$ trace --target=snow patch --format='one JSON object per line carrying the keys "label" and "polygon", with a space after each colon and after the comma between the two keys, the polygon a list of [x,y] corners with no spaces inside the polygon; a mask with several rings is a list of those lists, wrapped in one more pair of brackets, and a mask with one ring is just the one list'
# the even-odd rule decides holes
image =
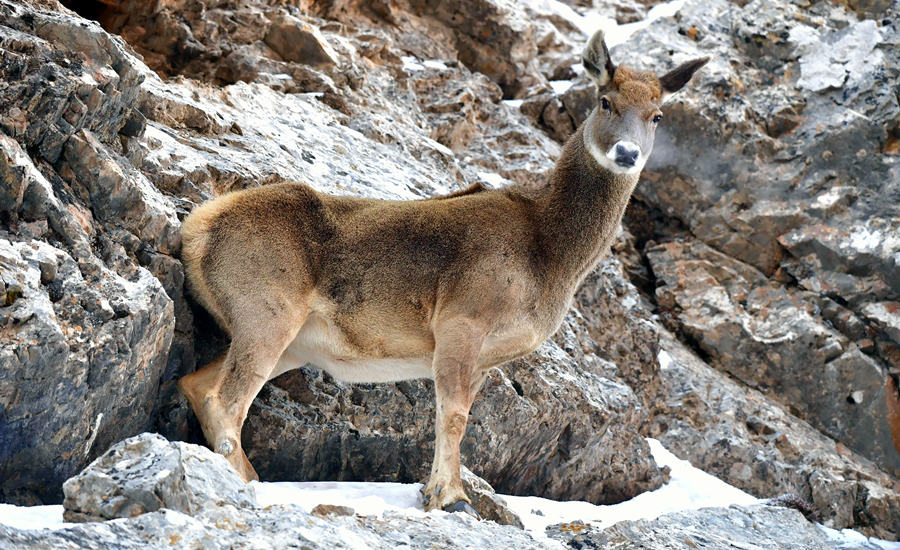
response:
{"label": "snow patch", "polygon": [[672,368],[674,360],[669,353],[665,350],[660,350],[657,357],[659,362],[660,370],[667,370]]}
{"label": "snow patch", "polygon": [[573,85],[573,81],[569,80],[555,80],[553,81],[549,81],[549,84],[556,95],[561,95],[569,89]]}
{"label": "snow patch", "polygon": [[[519,515],[526,529],[539,540],[548,541],[545,530],[548,525],[579,520],[603,528],[625,520],[654,519],[664,514],[707,507],[724,507],[732,504],[747,505],[758,503],[758,499],[692,466],[689,461],[680,459],[664,448],[658,440],[647,438],[651,453],[660,467],[669,466],[670,482],[654,491],[643,493],[628,501],[613,505],[598,505],[577,501],[560,502],[543,498],[502,495],[511,509]],[[319,504],[349,506],[359,515],[380,517],[388,511],[412,517],[440,516],[446,513],[441,511],[423,512],[420,490],[422,484],[346,482],[252,482],[259,505],[263,507],[274,505],[295,505],[309,512]],[[24,507],[0,503],[0,523],[19,529],[59,529],[78,525],[64,522],[62,505]],[[819,526],[839,547],[869,550],[900,550],[900,543],[867,538],[858,532],[848,529],[841,531]],[[367,548],[366,542],[355,533],[348,531],[346,540],[351,547]],[[674,359],[663,349],[658,356],[662,370],[670,368]],[[193,520],[188,516],[167,510],[164,513],[175,514],[187,524]]]}
{"label": "snow patch", "polygon": [[491,172],[486,172],[479,171],[477,174],[478,178],[489,186],[495,188],[505,187],[505,186],[509,185],[509,181],[505,178],[497,173]]}

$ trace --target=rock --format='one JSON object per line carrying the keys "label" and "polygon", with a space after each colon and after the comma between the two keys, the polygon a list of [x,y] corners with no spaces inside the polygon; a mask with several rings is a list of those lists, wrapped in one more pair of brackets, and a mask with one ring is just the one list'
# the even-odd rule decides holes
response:
{"label": "rock", "polygon": [[119,133],[134,115],[141,83],[147,71],[121,40],[68,12],[35,9],[28,3],[0,2],[5,24],[0,30],[0,42],[10,55],[3,60],[4,81],[10,83],[0,91],[4,117],[0,124],[0,165],[4,175],[3,219],[8,223],[0,240],[5,288],[0,383],[4,429],[0,430],[0,473],[4,480],[0,499],[28,503],[60,501],[60,484],[114,442],[151,428],[156,422],[157,395],[173,337],[173,304],[161,283],[130,254],[173,254],[179,246],[178,221],[171,206],[117,151],[125,137]]}
{"label": "rock", "polygon": [[666,514],[654,520],[623,521],[604,529],[588,525],[573,529],[571,524],[552,525],[547,528],[548,535],[574,548],[593,549],[624,549],[637,548],[674,550],[717,549],[728,547],[745,548],[760,548],[786,550],[803,550],[811,548],[835,549],[839,548],[824,532],[808,521],[797,510],[763,505],[745,506],[732,505],[726,508],[706,508],[698,510]]}
{"label": "rock", "polygon": [[461,466],[461,475],[463,486],[466,493],[472,501],[472,505],[483,519],[493,521],[501,525],[509,525],[524,529],[523,524],[517,514],[510,509],[503,498],[497,495],[492,487],[485,481],[471,472],[467,467]]}
{"label": "rock", "polygon": [[203,447],[179,442],[170,442],[156,434],[144,433],[116,444],[77,475],[67,480],[63,486],[65,497],[64,519],[70,522],[103,521],[111,519],[133,517],[164,508],[193,515],[205,508],[229,505],[253,508],[256,504],[254,489],[242,480],[223,457]]}
{"label": "rock", "polygon": [[[887,426],[883,386],[890,369],[900,367],[900,357],[886,325],[865,314],[867,304],[897,301],[900,291],[894,258],[898,251],[896,201],[883,199],[897,195],[896,155],[874,153],[890,149],[892,130],[900,105],[884,83],[899,73],[889,56],[899,39],[895,8],[887,8],[887,21],[868,19],[865,8],[818,7],[755,1],[744,4],[687,2],[676,17],[660,19],[612,51],[639,51],[650,67],[661,72],[671,62],[707,54],[712,59],[693,86],[668,105],[636,202],[647,204],[651,228],[641,227],[645,239],[663,243],[645,250],[656,277],[667,284],[655,293],[661,309],[671,320],[685,341],[699,348],[712,364],[773,395],[810,423],[897,474],[900,461]],[[695,259],[668,263],[659,247],[679,247],[671,240],[684,237],[704,242],[717,252],[703,268]],[[748,279],[742,268],[732,275],[737,261],[760,271]],[[862,416],[873,433],[854,427]],[[781,344],[763,342],[767,337],[789,337]]]}
{"label": "rock", "polygon": [[878,363],[855,348],[846,337],[819,315],[815,297],[770,283],[762,273],[697,241],[674,242],[648,247],[646,254],[657,280],[656,298],[659,304],[673,312],[673,325],[708,357],[710,363],[774,398],[817,428],[894,473],[900,472],[900,456],[895,451],[889,425],[884,390],[885,371]]}
{"label": "rock", "polygon": [[896,539],[900,530],[900,487],[895,478],[882,472],[873,463],[788,413],[783,406],[755,391],[747,389],[734,379],[710,367],[663,329],[660,333],[660,372],[661,384],[653,421],[647,434],[658,439],[671,452],[732,485],[759,497],[771,497],[791,492],[811,503],[815,520],[835,529],[850,527],[879,538]]}
{"label": "rock", "polygon": [[320,504],[313,508],[310,513],[313,515],[323,518],[330,516],[351,516],[355,514],[354,508],[344,506]]}
{"label": "rock", "polygon": [[442,22],[452,29],[455,37],[459,60],[471,70],[486,74],[504,90],[504,97],[510,98],[517,97],[529,87],[542,82],[543,78],[538,72],[534,62],[537,51],[533,26],[519,7],[509,0],[453,0],[436,3],[416,0],[411,3],[417,9]]}
{"label": "rock", "polygon": [[297,62],[315,66],[322,65],[335,65],[337,61],[337,55],[316,28],[286,14],[280,14],[270,27],[264,41],[286,61]]}
{"label": "rock", "polygon": [[[85,260],[83,267],[66,252],[39,241],[16,242],[0,238],[3,278],[21,286],[22,296],[0,312],[4,343],[0,355],[0,402],[4,410],[0,440],[0,474],[4,480],[0,499],[28,503],[57,500],[62,482],[116,440],[152,426],[155,395],[170,346],[174,322],[172,304],[157,280],[143,268],[136,268],[126,278],[94,261]],[[41,264],[55,264],[58,273],[46,287],[41,281]],[[118,314],[110,303],[117,302]]]}
{"label": "rock", "polygon": [[265,508],[238,508],[231,505],[206,508],[194,516],[167,509],[146,513],[134,518],[100,523],[87,523],[59,530],[19,530],[0,524],[0,546],[26,550],[48,550],[62,547],[76,549],[117,548],[126,549],[161,549],[177,547],[281,549],[286,548],[330,549],[351,547],[390,550],[400,547],[424,550],[451,546],[465,548],[490,548],[499,545],[530,550],[547,549],[552,547],[526,532],[511,526],[502,526],[490,521],[479,521],[466,514],[458,513],[412,517],[389,512],[380,517],[330,515],[324,519],[294,506],[275,505]]}

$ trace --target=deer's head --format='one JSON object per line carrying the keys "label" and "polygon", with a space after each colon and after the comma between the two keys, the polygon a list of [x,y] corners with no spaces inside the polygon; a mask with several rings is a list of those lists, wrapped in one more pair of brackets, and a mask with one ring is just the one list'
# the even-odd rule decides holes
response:
{"label": "deer's head", "polygon": [[660,77],[650,72],[638,71],[625,66],[615,66],[611,60],[604,38],[603,31],[596,31],[583,51],[583,64],[588,74],[598,86],[598,104],[585,122],[584,135],[585,147],[602,167],[619,174],[635,174],[640,172],[652,150],[656,129],[662,118],[661,106],[668,97],[679,90],[690,80],[694,73],[708,61],[707,57],[686,62]]}

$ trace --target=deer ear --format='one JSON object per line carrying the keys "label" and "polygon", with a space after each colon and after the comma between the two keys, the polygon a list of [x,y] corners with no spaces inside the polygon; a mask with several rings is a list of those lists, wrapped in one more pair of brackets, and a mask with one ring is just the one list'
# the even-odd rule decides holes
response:
{"label": "deer ear", "polygon": [[681,89],[691,79],[695,72],[709,61],[709,57],[704,57],[683,63],[670,71],[660,78],[660,82],[663,92],[663,101],[673,94]]}
{"label": "deer ear", "polygon": [[583,52],[582,61],[588,75],[592,78],[599,88],[605,88],[611,80],[615,71],[615,66],[612,62],[605,42],[603,30],[598,30],[593,35],[588,42]]}

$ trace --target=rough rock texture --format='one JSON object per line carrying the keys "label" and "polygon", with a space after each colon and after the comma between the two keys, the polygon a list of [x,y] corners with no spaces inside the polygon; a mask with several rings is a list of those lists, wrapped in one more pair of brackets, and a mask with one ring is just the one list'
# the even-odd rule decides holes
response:
{"label": "rough rock texture", "polygon": [[0,546],[25,550],[49,550],[64,548],[92,550],[98,548],[139,549],[203,548],[218,549],[239,548],[268,550],[289,549],[356,549],[360,548],[391,550],[402,547],[423,550],[437,548],[491,548],[500,545],[526,550],[550,548],[547,544],[516,527],[499,525],[488,521],[479,521],[464,513],[447,514],[441,516],[411,517],[389,512],[382,517],[331,515],[324,519],[294,506],[274,505],[267,509],[241,508],[227,505],[204,510],[194,517],[167,509],[141,515],[137,518],[99,523],[91,523],[54,531],[33,531],[17,530],[0,524]]}
{"label": "rough rock texture", "polygon": [[[659,20],[611,51],[614,58],[661,72],[686,59],[710,55],[711,61],[666,108],[653,151],[626,222],[648,272],[628,271],[656,301],[664,322],[714,366],[769,394],[804,420],[896,475],[900,472],[900,456],[890,432],[900,433],[886,412],[898,406],[897,378],[900,373],[900,348],[892,337],[899,291],[900,161],[897,45],[900,41],[897,3],[800,4],[758,1],[716,2],[687,2],[675,17]],[[559,96],[547,91],[527,99],[521,108],[553,137],[562,141],[590,109],[592,89],[583,75]]]}
{"label": "rough rock texture", "polygon": [[169,256],[177,251],[180,239],[175,211],[143,175],[117,153],[120,131],[128,132],[130,122],[141,115],[134,109],[145,69],[122,42],[99,28],[60,12],[42,13],[22,4],[0,1],[0,46],[2,53],[0,96],[0,166],[4,190],[2,204],[2,276],[6,291],[2,335],[0,379],[0,499],[24,502],[59,499],[60,484],[115,441],[154,426],[160,379],[164,374],[175,327],[172,302],[163,275],[180,272],[180,264]]}
{"label": "rough rock texture", "polygon": [[[4,284],[0,310],[0,498],[18,502],[59,501],[61,482],[115,442],[150,428],[180,440],[200,437],[174,381],[223,351],[227,340],[184,293],[178,222],[195,204],[230,190],[295,179],[329,192],[408,200],[476,184],[542,186],[559,152],[559,143],[583,120],[595,92],[577,68],[585,24],[603,7],[622,21],[641,15],[650,3],[572,0],[567,4],[497,0],[288,2],[207,0],[70,2],[84,18],[50,0],[0,1],[0,273]],[[612,259],[590,276],[560,332],[533,355],[493,372],[476,406],[462,452],[471,468],[504,491],[608,502],[625,498],[663,481],[640,435],[655,435],[678,455],[763,498],[797,491],[826,523],[894,539],[900,534],[896,477],[900,435],[898,272],[898,17],[895,4],[881,0],[803,3],[687,0],[678,15],[661,19],[613,50],[614,59],[662,71],[687,58],[711,54],[712,61],[666,109],[655,151]],[[306,369],[276,380],[257,401],[244,437],[259,470],[278,478],[419,480],[431,461],[433,398],[429,382],[347,388]],[[549,81],[575,79],[561,95]],[[151,515],[170,526],[184,515]]]}
{"label": "rough rock texture", "polygon": [[829,540],[824,532],[806,520],[800,512],[792,509],[768,506],[741,506],[733,505],[727,508],[706,508],[700,510],[667,514],[653,520],[623,521],[603,530],[577,523],[552,525],[547,528],[549,536],[571,548],[609,550],[638,548],[652,550],[693,550],[697,549],[716,550],[727,548],[781,550],[838,549],[837,545]]}
{"label": "rough rock texture", "polygon": [[493,488],[485,481],[471,472],[468,468],[462,465],[461,476],[464,489],[472,502],[472,506],[476,509],[483,519],[493,521],[501,525],[510,525],[520,528],[524,528],[521,520],[517,514],[510,509],[503,498],[496,494]]}
{"label": "rough rock texture", "polygon": [[[385,513],[379,517],[359,516],[347,507],[318,506],[309,513],[297,506],[257,506],[253,489],[241,481],[224,458],[200,446],[168,441],[158,435],[145,433],[119,443],[66,483],[65,517],[67,521],[87,521],[91,523],[54,531],[20,531],[0,524],[0,548],[169,548],[173,547],[236,548],[438,548],[450,547],[485,548],[502,541],[517,548],[547,548],[545,544],[519,528],[488,521],[478,521],[464,513],[446,514],[441,512],[414,518],[395,512]],[[518,520],[498,499],[484,481],[466,471],[467,482],[481,487],[479,498],[492,499],[498,519]],[[120,518],[116,521],[97,521]]]}
{"label": "rough rock texture", "polygon": [[827,437],[787,412],[776,401],[755,391],[746,389],[737,381],[709,367],[668,332],[662,329],[660,339],[660,396],[648,432],[676,455],[687,458],[696,466],[737,487],[757,496],[771,496],[794,493],[812,504],[814,519],[836,529],[852,526],[870,535],[891,539],[900,531],[900,485],[895,478],[878,469],[876,465],[854,453],[843,444]]}
{"label": "rough rock texture", "polygon": [[[823,2],[805,10],[794,5],[750,2],[738,9],[731,2],[687,4],[674,24],[656,24],[623,47],[638,48],[650,63],[665,51],[675,51],[674,60],[697,54],[712,55],[713,60],[691,93],[671,105],[639,197],[671,227],[674,221],[707,248],[686,239],[683,258],[671,257],[680,244],[651,245],[645,250],[655,277],[666,286],[656,291],[673,310],[670,320],[716,366],[776,398],[798,416],[895,474],[900,472],[900,457],[892,445],[886,407],[899,396],[883,392],[887,375],[896,378],[900,358],[884,324],[869,321],[870,304],[894,300],[900,291],[896,254],[900,252],[896,131],[900,111],[894,83],[900,75],[895,52],[900,35],[894,6],[876,20]],[[733,28],[733,37],[718,32],[726,20]],[[694,159],[688,164],[677,163],[675,151]],[[662,227],[647,238],[660,239],[669,229]],[[705,261],[717,264],[716,269],[695,268]]]}
{"label": "rough rock texture", "polygon": [[[900,463],[890,432],[885,386],[886,373],[875,358],[869,356],[827,319],[820,306],[829,307],[833,303],[815,293],[799,289],[790,290],[779,284],[771,282],[757,269],[723,254],[699,241],[685,240],[647,247],[646,254],[657,280],[656,297],[660,308],[677,312],[671,323],[711,361],[748,385],[759,389],[787,404],[792,413],[876,462],[894,470]],[[856,320],[861,340],[867,333],[861,321]]]}
{"label": "rough rock texture", "polygon": [[[469,426],[461,446],[462,462],[500,491],[511,494],[537,494],[550,498],[609,503],[622,501],[663,483],[666,475],[657,468],[638,429],[647,420],[646,410],[627,385],[614,381],[615,365],[593,353],[598,346],[590,337],[581,314],[573,309],[558,334],[529,356],[492,370],[472,408]],[[434,397],[432,381],[412,381],[389,385],[345,385],[316,370],[303,369],[283,375],[264,388],[252,408],[243,432],[243,447],[262,478],[281,480],[357,480],[416,481],[427,477],[433,452]],[[603,285],[602,277],[591,284]]]}
{"label": "rough rock texture", "polygon": [[77,475],[67,480],[64,485],[64,520],[72,522],[97,521],[132,517],[164,508],[193,515],[205,508],[229,504],[238,507],[254,507],[256,503],[254,489],[242,480],[223,457],[199,446],[178,442],[170,442],[156,434],[144,433],[116,444]]}

